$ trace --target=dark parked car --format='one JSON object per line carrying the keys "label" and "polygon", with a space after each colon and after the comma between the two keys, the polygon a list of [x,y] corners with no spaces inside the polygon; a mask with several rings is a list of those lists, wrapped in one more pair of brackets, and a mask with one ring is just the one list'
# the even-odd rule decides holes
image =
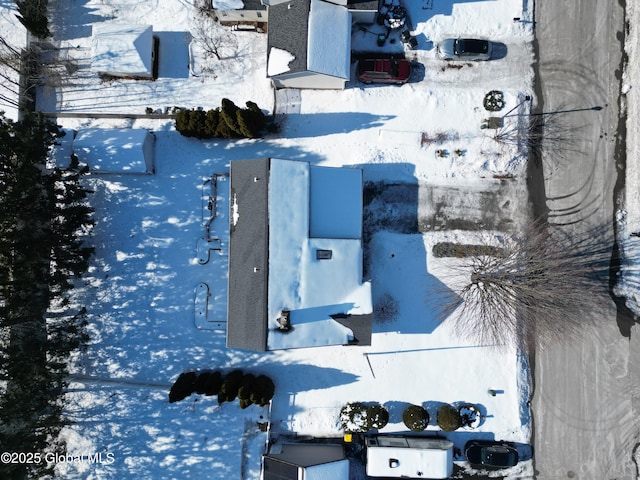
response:
{"label": "dark parked car", "polygon": [[514,466],[519,462],[519,456],[517,450],[511,446],[503,442],[498,442],[471,440],[465,446],[465,455],[470,464],[476,468],[506,468]]}
{"label": "dark parked car", "polygon": [[437,45],[436,50],[438,57],[445,60],[456,60],[479,61],[490,60],[492,53],[493,45],[489,40],[454,38],[444,40]]}
{"label": "dark parked car", "polygon": [[365,59],[358,62],[357,72],[358,80],[368,84],[373,83],[403,84],[407,82],[411,74],[411,63],[405,59],[385,58],[377,59]]}

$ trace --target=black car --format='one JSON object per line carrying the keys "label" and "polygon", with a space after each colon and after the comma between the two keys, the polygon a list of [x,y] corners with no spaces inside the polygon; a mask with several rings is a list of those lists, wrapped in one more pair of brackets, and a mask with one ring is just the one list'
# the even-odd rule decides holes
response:
{"label": "black car", "polygon": [[465,446],[465,455],[472,467],[479,468],[506,468],[514,466],[519,462],[519,456],[517,450],[511,446],[503,442],[498,442],[471,440]]}

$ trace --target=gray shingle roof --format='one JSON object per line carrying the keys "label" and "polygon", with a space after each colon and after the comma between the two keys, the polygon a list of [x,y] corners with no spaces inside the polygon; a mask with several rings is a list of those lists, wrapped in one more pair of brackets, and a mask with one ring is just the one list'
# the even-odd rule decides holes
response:
{"label": "gray shingle roof", "polygon": [[228,301],[227,347],[261,351],[266,351],[267,327],[268,269],[268,192],[270,159],[264,158],[231,162],[231,176],[230,205],[237,208],[237,223],[233,224],[234,210],[230,214],[231,222],[229,248],[229,278]]}
{"label": "gray shingle roof", "polygon": [[289,73],[307,71],[307,64],[308,23],[311,0],[292,0],[280,4],[269,6],[269,13],[267,54],[269,56],[272,46],[290,53],[296,58],[289,63]]}
{"label": "gray shingle roof", "polygon": [[348,0],[347,8],[357,10],[379,10],[379,0]]}

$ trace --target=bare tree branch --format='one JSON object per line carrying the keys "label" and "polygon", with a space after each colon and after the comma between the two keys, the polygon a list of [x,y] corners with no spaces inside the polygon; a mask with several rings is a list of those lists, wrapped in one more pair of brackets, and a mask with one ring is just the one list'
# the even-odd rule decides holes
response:
{"label": "bare tree branch", "polygon": [[[485,238],[472,250],[473,254],[450,268],[448,274],[454,287],[437,295],[441,316],[455,318],[455,329],[458,334],[480,344],[491,345],[505,345],[524,341],[529,346],[544,346],[578,334],[598,317],[609,296],[609,279],[611,256],[611,245],[602,241],[604,229],[599,229],[577,237],[570,237],[558,231],[550,231],[546,225],[537,222],[520,236],[503,238],[497,254],[495,239]],[[484,245],[493,254],[489,255],[478,254]]]}

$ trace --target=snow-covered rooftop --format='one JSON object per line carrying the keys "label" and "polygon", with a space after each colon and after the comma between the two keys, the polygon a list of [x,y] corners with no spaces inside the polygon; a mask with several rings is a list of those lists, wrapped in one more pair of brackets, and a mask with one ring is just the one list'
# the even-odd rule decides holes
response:
{"label": "snow-covered rooftop", "polygon": [[308,31],[307,56],[308,70],[346,79],[350,79],[351,29],[351,14],[345,7],[322,0],[311,0]]}
{"label": "snow-covered rooftop", "polygon": [[228,10],[239,10],[244,8],[244,4],[243,0],[211,0],[211,4],[213,9]]}
{"label": "snow-covered rooftop", "polygon": [[131,173],[148,174],[153,172],[154,137],[150,132],[144,129],[111,129],[90,128],[79,130],[73,141],[72,148],[73,152],[78,158],[81,164],[87,164],[91,171],[98,173]]}
{"label": "snow-covered rooftop", "polygon": [[101,23],[93,26],[92,52],[93,56],[92,63],[92,69],[96,72],[116,76],[151,77],[153,68],[153,28],[149,25],[129,25],[113,23]]}
{"label": "snow-covered rooftop", "polygon": [[273,76],[291,71],[289,65],[295,58],[294,55],[287,51],[276,47],[271,47],[268,57],[267,70],[267,76]]}

